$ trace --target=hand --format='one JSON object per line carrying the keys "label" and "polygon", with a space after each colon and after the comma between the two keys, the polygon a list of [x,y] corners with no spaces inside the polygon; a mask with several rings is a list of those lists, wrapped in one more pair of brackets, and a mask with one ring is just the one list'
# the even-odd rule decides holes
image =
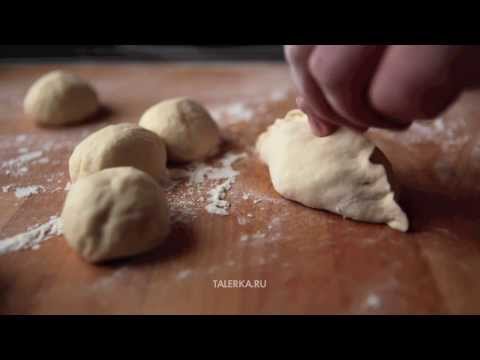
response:
{"label": "hand", "polygon": [[315,133],[320,136],[327,136],[341,126],[346,126],[362,132],[371,127],[399,130],[407,128],[415,119],[430,119],[439,115],[468,87],[480,86],[480,46],[400,45],[393,46],[327,45],[285,45],[285,52],[292,74],[294,82],[301,96],[297,100],[298,106],[309,115],[310,124]]}

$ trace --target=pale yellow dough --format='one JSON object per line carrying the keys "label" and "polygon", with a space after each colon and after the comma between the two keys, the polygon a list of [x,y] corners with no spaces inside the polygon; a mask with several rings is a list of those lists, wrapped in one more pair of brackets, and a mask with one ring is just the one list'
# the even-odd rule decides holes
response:
{"label": "pale yellow dough", "polygon": [[139,122],[139,125],[155,133],[165,141],[167,149],[168,159],[169,162],[179,162],[200,161],[214,155],[218,152],[221,140],[219,128],[206,109],[197,102],[187,98],[176,98],[163,101],[149,108],[142,116]]}
{"label": "pale yellow dough", "polygon": [[257,141],[256,148],[262,160],[268,165],[272,183],[276,191],[285,198],[296,201],[308,207],[327,210],[353,220],[376,223],[385,223],[392,228],[404,232],[409,229],[409,222],[406,215],[397,203],[384,166],[372,162],[371,156],[376,149],[374,144],[362,135],[343,128],[326,137],[317,137],[311,131],[307,116],[299,110],[293,110],[288,113],[284,119],[278,119]]}
{"label": "pale yellow dough", "polygon": [[99,107],[99,101],[96,93],[92,86],[77,76],[61,71],[53,71],[39,78],[29,89],[24,100],[24,112],[37,123],[43,125],[55,126],[72,124],[80,122],[86,119],[97,111]]}
{"label": "pale yellow dough", "polygon": [[78,180],[72,187],[67,196],[61,216],[63,221],[64,234],[67,242],[86,261],[94,263],[137,255],[149,251],[161,244],[165,239],[169,231],[169,219],[166,198],[163,190],[152,177],[143,172],[131,167],[119,167],[104,170]]}
{"label": "pale yellow dough", "polygon": [[104,169],[109,168],[127,166],[134,167],[147,173],[160,183],[162,183],[167,179],[166,158],[166,151],[164,143],[156,134],[134,124],[126,123],[110,125],[99,130],[90,135],[77,145],[72,154],[69,160],[69,169],[70,177],[73,183],[80,178]]}

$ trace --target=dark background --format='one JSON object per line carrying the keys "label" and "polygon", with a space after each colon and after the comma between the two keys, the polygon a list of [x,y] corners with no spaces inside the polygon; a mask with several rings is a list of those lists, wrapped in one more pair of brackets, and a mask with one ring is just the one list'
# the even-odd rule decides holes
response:
{"label": "dark background", "polygon": [[102,61],[120,60],[141,61],[284,61],[282,45],[172,45],[165,46],[161,45],[0,45],[0,62],[37,62],[54,60],[75,61],[89,60]]}

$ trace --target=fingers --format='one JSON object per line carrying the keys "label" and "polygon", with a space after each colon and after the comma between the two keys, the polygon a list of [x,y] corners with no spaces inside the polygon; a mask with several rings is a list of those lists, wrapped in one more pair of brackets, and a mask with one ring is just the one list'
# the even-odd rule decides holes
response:
{"label": "fingers", "polygon": [[354,124],[345,119],[340,116],[331,108],[317,84],[315,80],[311,75],[308,66],[310,55],[316,46],[304,45],[287,45],[285,49],[286,58],[290,66],[293,80],[301,96],[309,106],[309,113],[315,119],[315,123],[326,123],[343,124],[348,123],[353,128],[361,130],[365,130],[365,128],[359,128]]}
{"label": "fingers", "polygon": [[438,116],[453,102],[466,87],[478,87],[480,83],[480,69],[477,64],[480,60],[480,47],[475,46],[331,46],[290,45],[286,47],[286,57],[291,66],[292,76],[302,98],[300,107],[308,114],[315,133],[325,137],[339,126],[347,126],[358,131],[363,131],[371,127],[394,129],[404,129],[417,119],[428,119]]}
{"label": "fingers", "polygon": [[347,121],[340,124],[348,126],[353,124],[358,128],[367,128],[373,126],[397,129],[405,127],[402,123],[385,117],[378,113],[369,105],[368,92],[371,80],[375,73],[385,50],[385,46],[333,45],[320,45],[315,47],[309,58],[308,66],[311,74],[322,91],[324,96],[333,110]]}
{"label": "fingers", "polygon": [[316,135],[321,137],[328,136],[335,132],[339,127],[334,124],[332,124],[317,117],[314,113],[311,108],[308,104],[303,98],[299,97],[297,100],[297,105],[301,110],[307,114],[309,121],[312,130]]}
{"label": "fingers", "polygon": [[465,84],[464,76],[461,76],[461,66],[465,46],[391,46],[386,52],[371,85],[370,92],[371,103],[376,110],[384,115],[400,120],[405,123],[409,123],[414,119],[429,119],[437,116],[446,109],[461,92]]}

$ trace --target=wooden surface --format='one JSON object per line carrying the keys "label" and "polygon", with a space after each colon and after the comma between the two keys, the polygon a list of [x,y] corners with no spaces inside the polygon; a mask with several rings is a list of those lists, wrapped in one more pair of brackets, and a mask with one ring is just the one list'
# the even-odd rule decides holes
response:
{"label": "wooden surface", "polygon": [[[193,189],[182,183],[168,193],[174,224],[166,244],[150,254],[104,266],[93,266],[84,262],[70,250],[60,235],[41,243],[40,249],[14,252],[0,256],[0,313],[41,314],[303,314],[335,313],[339,314],[480,313],[480,182],[480,142],[480,96],[474,93],[467,94],[439,120],[418,125],[401,134],[373,131],[370,135],[391,160],[403,188],[404,204],[412,225],[411,232],[403,234],[384,226],[353,222],[325,212],[308,209],[279,197],[272,189],[266,169],[251,152],[256,136],[270,123],[294,107],[294,95],[286,67],[277,64],[211,65],[80,64],[73,65],[0,65],[0,164],[18,156],[20,151],[42,150],[49,162],[29,164],[27,173],[17,176],[8,175],[0,168],[0,186],[43,185],[47,191],[25,198],[17,198],[12,191],[0,192],[0,240],[25,231],[29,226],[47,221],[49,217],[60,213],[66,193],[63,189],[68,181],[67,160],[75,145],[90,133],[111,122],[137,122],[144,110],[160,100],[176,96],[191,96],[202,102],[213,112],[226,140],[224,151],[246,152],[248,156],[233,165],[241,173],[226,198],[232,203],[229,217],[210,214],[204,209],[206,193],[215,183]],[[22,113],[22,101],[27,89],[37,77],[55,68],[69,70],[91,81],[98,91],[106,110],[99,121],[63,129],[43,129],[35,127]],[[267,288],[215,288],[212,280],[266,280]]]}

